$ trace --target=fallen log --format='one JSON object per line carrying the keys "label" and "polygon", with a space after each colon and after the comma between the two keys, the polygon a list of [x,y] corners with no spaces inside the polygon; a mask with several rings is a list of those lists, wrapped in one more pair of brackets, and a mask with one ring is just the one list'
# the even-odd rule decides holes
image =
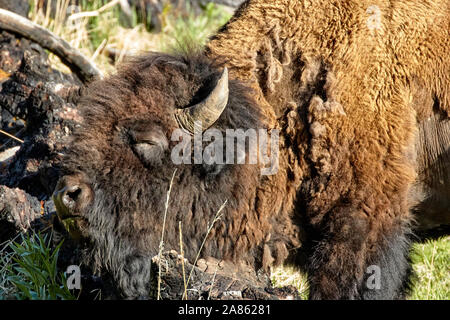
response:
{"label": "fallen log", "polygon": [[0,9],[0,29],[10,31],[36,42],[44,48],[49,50],[56,55],[79,77],[82,82],[89,82],[97,78],[102,78],[103,76],[101,71],[86,57],[64,40],[54,34],[46,29],[19,15],[4,9]]}
{"label": "fallen log", "polygon": [[12,189],[2,185],[1,184],[0,189],[0,243],[12,238],[17,232],[25,232],[35,223],[40,219],[41,215],[40,205],[39,201],[22,190],[16,188]]}

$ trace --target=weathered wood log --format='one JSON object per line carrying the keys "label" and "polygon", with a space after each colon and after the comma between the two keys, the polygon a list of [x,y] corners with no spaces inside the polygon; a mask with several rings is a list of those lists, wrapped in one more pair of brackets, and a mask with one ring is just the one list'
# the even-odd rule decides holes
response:
{"label": "weathered wood log", "polygon": [[89,82],[96,78],[102,78],[103,76],[101,71],[86,57],[64,40],[54,34],[46,29],[19,15],[4,9],[0,9],[0,29],[7,30],[16,33],[37,43],[43,47],[49,50],[56,55],[84,82]]}
{"label": "weathered wood log", "polygon": [[[79,120],[75,103],[82,84],[75,76],[52,69],[48,59],[48,54],[37,44],[27,39],[18,37],[7,31],[0,31],[0,73],[5,74],[0,79],[0,129],[20,139],[19,141],[5,135],[0,134],[0,153],[2,158],[0,162],[0,184],[12,190],[19,189],[26,194],[26,198],[30,197],[40,200],[29,202],[30,215],[41,210],[41,200],[43,202],[46,215],[52,211],[51,194],[58,178],[58,166],[65,143],[65,139]],[[22,224],[17,226],[17,230],[23,230],[27,227]],[[18,215],[9,213],[9,217]],[[0,222],[0,230],[4,226]]]}
{"label": "weathered wood log", "polygon": [[[4,70],[8,75],[0,85],[0,119],[1,129],[20,138],[23,144],[5,135],[0,135],[0,148],[3,158],[0,164],[0,184],[12,189],[18,188],[34,198],[44,201],[45,214],[52,212],[51,194],[58,178],[58,165],[68,136],[73,128],[80,120],[76,110],[75,103],[80,90],[81,82],[70,74],[65,74],[51,68],[47,53],[38,45],[26,39],[18,39],[7,31],[2,31],[0,35],[0,70]],[[14,130],[14,122],[20,122],[24,126],[18,131]],[[33,206],[38,206],[42,204],[33,202]],[[33,207],[35,211],[41,210]]]}
{"label": "weathered wood log", "polygon": [[9,239],[18,232],[24,232],[30,228],[36,221],[40,219],[40,204],[37,199],[29,195],[22,190],[16,188],[12,189],[5,186],[0,186],[0,243],[1,243]]}

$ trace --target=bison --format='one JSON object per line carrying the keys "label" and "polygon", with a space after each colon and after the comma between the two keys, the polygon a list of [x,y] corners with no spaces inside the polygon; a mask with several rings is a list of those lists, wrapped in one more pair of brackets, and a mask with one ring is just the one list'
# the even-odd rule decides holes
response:
{"label": "bison", "polygon": [[[408,254],[414,221],[413,210],[430,210],[448,222],[449,176],[449,134],[450,94],[450,2],[446,0],[394,0],[267,1],[251,0],[245,2],[226,25],[200,50],[189,49],[177,54],[150,53],[127,62],[113,76],[90,84],[78,105],[84,121],[73,135],[61,168],[61,176],[54,194],[58,214],[72,235],[87,241],[86,263],[109,272],[125,298],[147,297],[149,290],[150,258],[157,254],[164,230],[164,250],[179,249],[178,221],[182,221],[182,234],[186,258],[193,261],[207,236],[201,255],[244,264],[256,270],[268,270],[272,265],[293,264],[308,272],[311,299],[401,299],[407,295],[411,270]],[[261,164],[175,163],[170,155],[177,144],[171,136],[181,128],[190,133],[211,128],[225,134],[228,129],[265,129],[269,132],[279,132],[278,171],[272,175],[261,175]],[[371,270],[379,270],[379,286],[370,285]],[[225,202],[224,207],[213,228],[209,225]],[[240,155],[248,158],[253,151],[249,148]]]}

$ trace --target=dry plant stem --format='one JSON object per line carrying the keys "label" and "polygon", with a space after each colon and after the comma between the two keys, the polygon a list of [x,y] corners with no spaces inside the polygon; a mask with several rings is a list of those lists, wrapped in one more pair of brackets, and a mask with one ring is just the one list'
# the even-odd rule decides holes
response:
{"label": "dry plant stem", "polygon": [[[50,24],[51,12],[51,5],[47,5],[45,16],[45,22],[44,26],[48,26]],[[37,4],[35,4],[35,7],[37,7]]]}
{"label": "dry plant stem", "polygon": [[43,47],[49,50],[56,55],[84,82],[89,82],[96,78],[102,78],[103,76],[101,71],[87,58],[74,48],[67,42],[41,26],[21,16],[7,10],[0,9],[0,29],[7,30],[16,33],[37,43]]}
{"label": "dry plant stem", "polygon": [[104,49],[106,46],[108,41],[106,40],[108,39],[104,39],[100,45],[99,46],[94,53],[91,58],[92,61],[94,61],[97,57]]}
{"label": "dry plant stem", "polygon": [[[5,258],[3,266],[0,270],[0,274],[3,274],[8,266],[14,255],[13,253],[10,253],[4,256],[7,258]],[[1,254],[8,248],[11,243],[15,243],[13,242],[23,233],[18,233],[13,239],[5,241],[0,245],[3,246],[0,251],[0,255]],[[0,256],[0,257],[3,260],[2,256]]]}
{"label": "dry plant stem", "polygon": [[0,133],[5,135],[21,143],[25,142],[24,141],[12,135],[7,132],[4,131],[0,129]]}
{"label": "dry plant stem", "polygon": [[166,199],[164,216],[163,221],[162,232],[161,239],[159,247],[158,260],[158,274],[157,295],[157,300],[160,300],[160,296],[161,276],[161,255],[163,250],[164,244],[164,235],[166,220],[171,191],[173,183],[174,178],[177,171],[177,169],[175,169],[170,182],[169,189],[167,193],[167,197]]}
{"label": "dry plant stem", "polygon": [[185,273],[184,255],[182,237],[182,232],[181,221],[179,221],[179,234],[180,248],[180,252],[182,260],[182,269],[183,277],[184,289],[183,300],[186,296],[187,298],[187,287]]}
{"label": "dry plant stem", "polygon": [[221,215],[219,215],[221,212],[225,207],[228,201],[229,200],[225,200],[225,201],[219,209],[216,214],[213,220],[209,226],[206,234],[201,245],[191,269],[187,282],[186,286],[188,286],[194,269],[200,256],[202,250],[207,238],[213,227],[215,223],[216,222],[221,219]]}
{"label": "dry plant stem", "polygon": [[57,1],[56,6],[55,25],[55,29],[53,30],[55,34],[60,34],[66,15],[67,10],[70,2],[70,0],[60,0],[62,1]]}
{"label": "dry plant stem", "polygon": [[121,0],[113,0],[100,8],[96,10],[92,11],[76,13],[72,15],[67,19],[71,20],[75,20],[80,18],[89,17],[93,17],[97,16],[102,12],[107,10],[115,6],[121,2]]}
{"label": "dry plant stem", "polygon": [[216,267],[213,277],[210,288],[208,293],[208,297],[207,300],[210,300],[210,296],[211,296],[212,289],[214,285],[215,280],[217,273],[219,265],[219,261],[216,266]]}

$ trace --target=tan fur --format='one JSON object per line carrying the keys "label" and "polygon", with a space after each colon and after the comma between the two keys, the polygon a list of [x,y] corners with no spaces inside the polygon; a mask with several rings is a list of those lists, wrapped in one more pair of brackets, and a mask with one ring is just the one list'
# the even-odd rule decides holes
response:
{"label": "tan fur", "polygon": [[[413,204],[408,197],[417,175],[416,157],[411,155],[418,133],[418,121],[432,111],[412,103],[419,93],[424,101],[438,99],[441,110],[450,115],[450,0],[402,0],[392,1],[368,0],[293,1],[287,0],[265,1],[251,0],[242,6],[235,16],[208,44],[207,51],[211,57],[223,60],[229,68],[232,77],[248,82],[260,94],[257,98],[271,127],[281,129],[285,140],[296,142],[295,155],[290,147],[282,150],[280,172],[274,180],[269,179],[260,191],[267,202],[274,204],[275,213],[293,210],[294,201],[305,201],[308,221],[316,230],[323,230],[324,225],[330,240],[321,252],[316,252],[316,260],[331,272],[340,266],[359,278],[363,277],[365,261],[376,260],[374,252],[387,236],[401,230],[401,225],[411,220],[410,209]],[[320,297],[335,297],[339,289],[335,287],[333,277],[325,272],[313,281],[330,291],[320,293]],[[294,94],[289,84],[310,87],[323,80],[323,92],[312,97],[303,95],[300,87]],[[373,28],[373,5],[380,10],[379,26]],[[355,250],[341,249],[341,241],[354,242]],[[286,199],[278,199],[275,191],[287,188]],[[320,80],[320,67],[325,71],[325,79]],[[348,281],[343,276],[340,281]]]}

